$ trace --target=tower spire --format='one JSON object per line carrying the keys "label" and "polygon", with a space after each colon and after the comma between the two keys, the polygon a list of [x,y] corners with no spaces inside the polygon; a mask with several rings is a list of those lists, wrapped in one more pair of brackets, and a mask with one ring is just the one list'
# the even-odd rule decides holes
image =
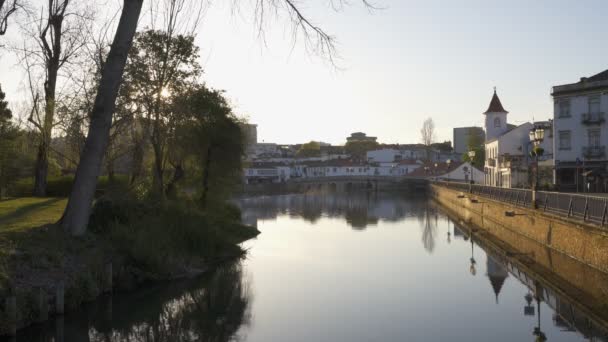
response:
{"label": "tower spire", "polygon": [[499,98],[496,91],[496,87],[494,87],[494,93],[488,108],[484,114],[491,113],[508,113],[503,107]]}

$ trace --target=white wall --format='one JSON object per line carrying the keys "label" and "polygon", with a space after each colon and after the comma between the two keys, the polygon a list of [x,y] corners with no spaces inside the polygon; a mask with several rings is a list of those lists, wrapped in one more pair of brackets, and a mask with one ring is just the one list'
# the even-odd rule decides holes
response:
{"label": "white wall", "polygon": [[[582,123],[582,113],[589,113],[589,95],[600,95],[600,112],[604,112],[604,119],[608,119],[608,93],[594,93],[585,95],[563,96],[556,97],[554,104],[554,119],[553,123],[554,131],[554,139],[553,148],[556,161],[563,161],[575,162],[577,158],[584,160],[582,152],[584,146],[589,146],[588,135],[589,128],[600,128],[600,145],[604,146],[608,145],[608,123],[605,122],[599,125],[588,125]],[[569,131],[571,132],[571,150],[560,150],[559,131]],[[570,100],[570,117],[564,118],[560,117],[560,101]]]}
{"label": "white wall", "polygon": [[[503,112],[490,112],[485,114],[485,123],[486,141],[491,140],[497,138],[506,132],[508,128],[507,125],[507,113]],[[495,127],[495,119],[500,119],[500,127]]]}
{"label": "white wall", "polygon": [[476,184],[484,184],[484,173],[483,171],[473,167],[470,163],[466,162],[460,165],[456,168],[452,170],[448,173],[441,175],[438,178],[446,180],[463,181],[468,181],[472,178]]}

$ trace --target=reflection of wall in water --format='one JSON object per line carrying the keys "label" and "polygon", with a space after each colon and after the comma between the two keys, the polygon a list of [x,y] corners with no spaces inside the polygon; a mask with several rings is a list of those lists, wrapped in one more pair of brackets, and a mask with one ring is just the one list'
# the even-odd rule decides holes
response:
{"label": "reflection of wall in water", "polygon": [[554,311],[553,320],[555,326],[578,332],[588,339],[592,338],[594,342],[608,341],[608,331],[604,331],[596,324],[583,312],[573,305],[567,300],[559,296],[555,291],[540,283],[528,274],[518,268],[511,262],[504,262],[501,257],[493,254],[487,249],[480,245],[487,255],[487,271],[495,295],[498,296],[506,278],[511,274],[532,292],[542,291],[536,294]]}

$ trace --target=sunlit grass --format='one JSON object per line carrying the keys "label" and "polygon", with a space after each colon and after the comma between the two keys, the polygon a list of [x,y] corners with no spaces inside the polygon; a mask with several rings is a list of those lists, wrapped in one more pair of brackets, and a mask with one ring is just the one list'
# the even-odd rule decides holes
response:
{"label": "sunlit grass", "polygon": [[61,217],[67,203],[67,199],[63,198],[38,198],[29,197],[25,198],[17,198],[0,201],[0,233],[21,231],[46,225],[56,223]]}

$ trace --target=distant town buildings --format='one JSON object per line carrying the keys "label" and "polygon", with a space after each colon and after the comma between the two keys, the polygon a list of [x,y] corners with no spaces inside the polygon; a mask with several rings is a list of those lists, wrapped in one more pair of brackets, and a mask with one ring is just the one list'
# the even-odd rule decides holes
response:
{"label": "distant town buildings", "polygon": [[257,136],[257,124],[241,123],[240,126],[244,136],[245,136],[245,140],[247,145],[250,146],[258,143]]}
{"label": "distant town buildings", "polygon": [[554,137],[555,183],[562,190],[602,192],[607,191],[607,173],[608,159],[606,155],[606,143],[608,139],[608,129],[606,122],[605,114],[608,110],[608,70],[590,77],[582,77],[579,82],[569,84],[554,86],[552,92],[554,103],[554,113],[553,117]]}
{"label": "distant town buildings", "polygon": [[352,133],[349,137],[346,138],[347,142],[357,142],[364,141],[375,142],[377,141],[377,137],[373,137],[369,136],[362,132],[354,132],[356,133]]}
{"label": "distant town buildings", "polygon": [[[576,83],[554,86],[551,93],[554,102],[552,119],[526,122],[518,125],[508,123],[508,112],[504,107],[495,89],[484,115],[484,127],[458,127],[453,129],[453,151],[449,142],[428,145],[414,144],[391,145],[378,143],[376,137],[368,136],[362,132],[356,132],[347,137],[347,142],[370,142],[374,144],[359,144],[372,149],[362,151],[318,142],[318,152],[305,157],[297,153],[303,145],[280,145],[269,143],[257,143],[256,125],[248,125],[244,128],[251,144],[248,150],[245,182],[283,182],[294,178],[311,177],[413,177],[482,183],[489,186],[528,188],[537,180],[540,186],[565,191],[608,192],[608,157],[606,150],[608,131],[605,114],[608,110],[608,70],[590,77],[583,77]],[[483,157],[484,165],[483,170],[479,170],[469,163],[462,163],[463,158],[471,149]],[[542,140],[536,133],[543,131]],[[471,147],[472,142],[479,146]]]}

